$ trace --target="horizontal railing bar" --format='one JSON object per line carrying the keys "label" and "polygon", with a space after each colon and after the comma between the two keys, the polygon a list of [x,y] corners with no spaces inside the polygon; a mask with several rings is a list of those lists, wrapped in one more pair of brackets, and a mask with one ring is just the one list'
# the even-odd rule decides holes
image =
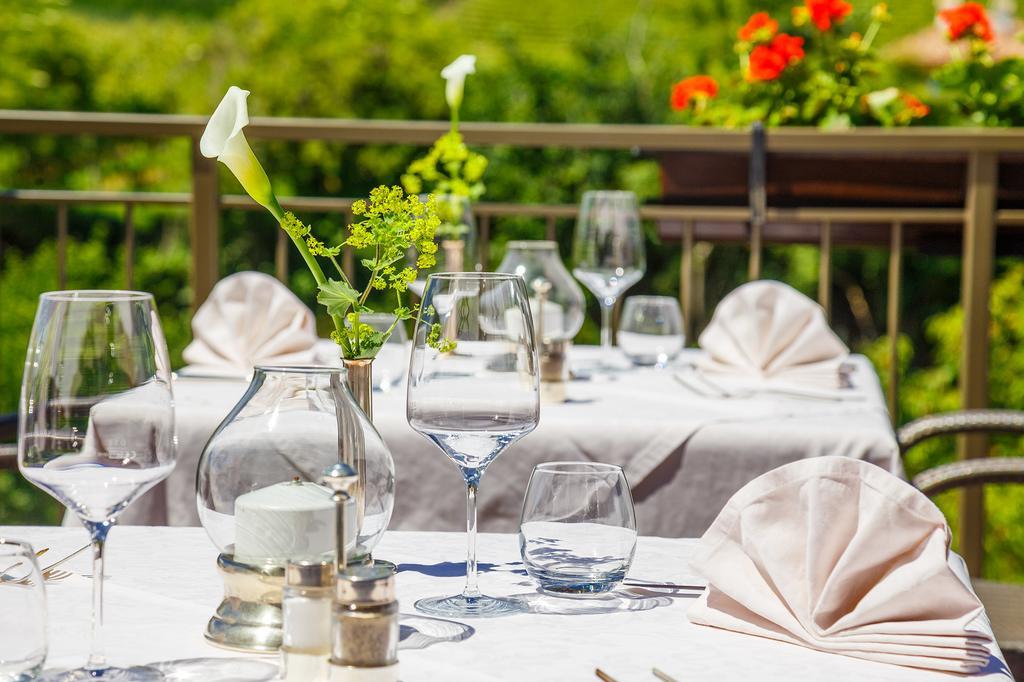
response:
{"label": "horizontal railing bar", "polygon": [[[818,223],[824,220],[887,224],[897,220],[903,223],[940,223],[955,224],[964,221],[964,212],[958,209],[801,208],[797,209],[769,208],[767,214],[769,221],[788,221],[800,223]],[[0,190],[0,202],[19,203],[52,203],[85,204],[124,203],[168,205],[187,205],[191,203],[191,195],[186,193],[51,190]],[[679,219],[718,221],[747,221],[750,217],[749,207],[682,206],[674,205],[648,204],[641,206],[641,217],[648,220]],[[513,216],[571,218],[577,214],[577,204],[549,204],[494,202],[482,202],[473,206],[474,213],[496,217]],[[282,197],[280,203],[290,209],[328,212],[349,210],[355,199],[332,197]],[[221,195],[221,205],[227,209],[264,210],[247,195]],[[1024,210],[1003,210],[997,214],[998,220],[1008,222],[1024,222]]]}
{"label": "horizontal railing bar", "polygon": [[[747,151],[751,141],[747,131],[675,125],[465,122],[459,127],[468,142],[475,144],[610,149]],[[901,129],[859,128],[832,132],[815,128],[781,128],[767,131],[766,142],[768,151],[817,152],[968,152],[973,151],[1024,152],[1024,131],[1004,128],[919,128]],[[124,137],[200,136],[207,122],[206,116],[184,115],[18,110],[0,110],[0,133],[81,135],[88,134]],[[324,140],[359,143],[430,144],[450,127],[447,121],[354,120],[319,118],[253,117],[245,132],[248,137],[287,140]]]}

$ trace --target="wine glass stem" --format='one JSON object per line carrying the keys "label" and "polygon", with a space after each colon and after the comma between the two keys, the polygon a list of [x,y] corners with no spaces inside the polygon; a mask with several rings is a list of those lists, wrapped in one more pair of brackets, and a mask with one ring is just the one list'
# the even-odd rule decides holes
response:
{"label": "wine glass stem", "polygon": [[462,596],[469,598],[479,597],[477,560],[476,555],[477,523],[477,504],[476,500],[479,483],[470,481],[467,485],[467,546],[466,581]]}
{"label": "wine glass stem", "polygon": [[613,353],[613,342],[612,315],[616,299],[612,297],[606,297],[601,300],[601,344],[602,354],[606,360],[610,359]]}
{"label": "wine glass stem", "polygon": [[91,643],[89,659],[86,665],[86,670],[102,670],[107,668],[103,638],[103,580],[105,540],[107,527],[100,529],[92,529],[93,568],[92,572],[93,596],[91,627]]}

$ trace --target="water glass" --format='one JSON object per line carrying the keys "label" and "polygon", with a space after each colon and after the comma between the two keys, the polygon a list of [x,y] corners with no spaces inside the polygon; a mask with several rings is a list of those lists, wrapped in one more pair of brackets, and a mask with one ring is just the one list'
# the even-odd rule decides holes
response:
{"label": "water glass", "polygon": [[45,596],[42,577],[32,547],[26,542],[0,537],[0,682],[18,682],[35,679],[42,670],[47,651],[47,621]]}
{"label": "water glass", "polygon": [[519,535],[521,555],[527,571],[546,593],[563,596],[580,596],[599,595],[613,590],[624,578],[633,560],[637,536],[636,517],[630,490],[622,468],[616,465],[586,462],[556,462],[537,465],[533,470],[524,500]]}
{"label": "water glass", "polygon": [[683,348],[685,343],[683,320],[678,303],[675,298],[664,296],[632,296],[625,300],[617,338],[618,344],[626,356],[636,365],[663,367],[676,357]]}

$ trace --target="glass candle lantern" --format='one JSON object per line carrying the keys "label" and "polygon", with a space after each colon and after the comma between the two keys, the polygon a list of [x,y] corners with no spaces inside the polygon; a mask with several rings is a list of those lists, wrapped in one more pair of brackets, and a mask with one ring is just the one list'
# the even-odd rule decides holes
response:
{"label": "glass candle lantern", "polygon": [[[225,600],[208,626],[207,637],[219,645],[256,650],[274,650],[280,643],[280,588],[284,582],[284,565],[289,561],[332,562],[337,555],[336,509],[332,491],[318,482],[324,469],[340,461],[350,465],[360,477],[352,487],[351,509],[345,516],[353,526],[346,530],[348,563],[365,561],[388,525],[394,502],[394,462],[385,444],[349,392],[344,368],[284,366],[257,366],[249,389],[209,440],[200,459],[197,476],[197,504],[201,523],[221,552],[217,562],[225,581]],[[254,623],[246,621],[248,614],[260,611]]]}
{"label": "glass candle lantern", "polygon": [[537,339],[542,342],[571,340],[580,330],[584,319],[584,293],[564,265],[559,255],[557,243],[553,241],[509,241],[505,257],[496,270],[520,275],[526,282]]}

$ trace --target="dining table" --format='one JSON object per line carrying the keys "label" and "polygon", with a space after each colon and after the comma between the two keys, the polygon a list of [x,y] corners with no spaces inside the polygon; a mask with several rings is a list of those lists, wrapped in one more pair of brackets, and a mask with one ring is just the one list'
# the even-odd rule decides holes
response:
{"label": "dining table", "polygon": [[[479,537],[480,583],[484,593],[518,597],[524,604],[524,612],[499,618],[448,620],[419,615],[413,605],[418,598],[461,591],[465,557],[465,537],[458,533],[388,531],[374,553],[399,565],[396,580],[400,614],[399,677],[404,681],[597,680],[596,669],[616,682],[656,682],[655,668],[670,680],[692,682],[704,680],[857,681],[932,681],[965,677],[817,651],[793,644],[692,624],[685,612],[700,594],[704,582],[689,566],[698,543],[697,539],[640,536],[634,561],[622,586],[599,598],[578,599],[543,595],[523,569],[515,534],[485,533]],[[204,639],[204,627],[222,597],[223,588],[216,569],[217,550],[201,528],[115,527],[109,535],[106,558],[104,638],[109,663],[119,666],[147,665],[162,671],[169,682],[191,680],[244,682],[276,679],[278,656],[235,652],[216,647]],[[89,555],[85,552],[63,565],[68,574],[46,584],[49,622],[48,672],[83,664],[88,654],[91,595]],[[23,539],[53,558],[67,555],[88,541],[83,528],[0,526],[0,537]],[[1003,682],[1010,678],[1002,653],[993,642],[985,668],[970,678]],[[951,553],[951,567],[967,583],[963,561]],[[973,626],[992,633],[983,612]]]}
{"label": "dining table", "polygon": [[[865,356],[851,355],[847,364],[847,387],[830,389],[754,385],[738,390],[722,390],[723,380],[702,377],[697,368],[703,350],[686,349],[666,367],[631,367],[619,350],[613,359],[621,368],[611,374],[595,368],[602,357],[597,346],[574,346],[568,355],[575,377],[560,387],[562,400],[542,402],[539,427],[503,452],[485,471],[479,497],[480,529],[493,532],[517,532],[523,493],[535,464],[553,461],[596,461],[621,465],[632,490],[640,533],[665,537],[696,537],[703,533],[732,494],[758,475],[799,459],[839,454],[868,461],[903,477],[901,456],[876,372]],[[395,507],[389,527],[396,530],[453,531],[466,527],[463,475],[435,445],[412,429],[406,419],[405,353],[387,365],[379,360],[375,370],[393,381],[373,393],[373,422],[394,456],[396,475]],[[169,478],[122,513],[121,524],[192,526],[199,524],[195,495],[196,466],[207,440],[247,389],[246,379],[191,374],[185,369],[174,380],[178,445],[177,466]]]}

